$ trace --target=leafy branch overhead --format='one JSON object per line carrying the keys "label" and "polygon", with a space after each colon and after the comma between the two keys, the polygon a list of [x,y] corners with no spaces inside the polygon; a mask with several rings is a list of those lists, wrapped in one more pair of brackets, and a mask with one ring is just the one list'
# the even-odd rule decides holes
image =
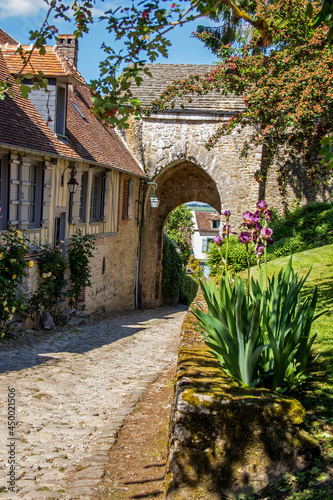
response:
{"label": "leafy branch overhead", "polygon": [[[229,121],[222,124],[213,137],[205,144],[210,149],[221,136],[251,126],[251,133],[243,148],[243,154],[247,155],[252,147],[264,146],[264,159],[261,169],[257,176],[259,182],[266,177],[266,170],[274,164],[278,170],[281,195],[285,198],[288,172],[291,163],[300,161],[306,168],[308,178],[314,184],[327,178],[327,169],[321,165],[318,159],[321,139],[332,133],[333,113],[332,69],[333,61],[333,54],[327,38],[328,27],[323,25],[315,30],[312,20],[305,14],[306,0],[287,0],[283,2],[267,4],[264,0],[257,0],[256,9],[262,17],[275,19],[279,28],[274,34],[272,47],[267,53],[257,50],[257,42],[260,34],[254,32],[250,41],[245,40],[239,45],[222,44],[220,48],[221,64],[203,78],[195,74],[184,81],[173,82],[160,97],[153,102],[149,111],[155,108],[163,109],[174,106],[177,99],[190,100],[193,94],[204,94],[211,91],[224,95],[233,94],[243,97],[245,102],[244,109],[231,117]],[[313,2],[314,13],[319,12],[320,8],[319,2]],[[322,154],[329,155],[328,144]]]}
{"label": "leafy branch overhead", "polygon": [[[106,24],[106,37],[103,46],[105,58],[100,64],[100,77],[90,83],[93,94],[93,112],[97,117],[114,126],[127,127],[126,120],[131,115],[138,117],[140,112],[140,101],[136,99],[131,84],[140,85],[143,73],[148,73],[144,66],[147,61],[154,62],[159,55],[167,57],[170,44],[168,33],[176,27],[204,16],[216,15],[222,3],[228,11],[232,11],[234,17],[240,18],[260,32],[260,44],[269,45],[272,39],[273,24],[259,13],[252,17],[247,4],[235,2],[231,0],[197,0],[182,3],[172,3],[168,10],[160,0],[133,3],[128,7],[122,7],[107,10],[99,19]],[[45,52],[44,45],[52,39],[58,31],[54,23],[60,19],[67,21],[74,19],[76,27],[74,34],[78,37],[89,31],[90,25],[94,22],[93,15],[94,0],[74,0],[69,3],[56,0],[44,0],[48,7],[47,13],[40,29],[30,32],[31,47],[26,51],[19,45],[17,50],[22,58],[22,68],[16,76],[16,83],[20,85],[22,94],[26,97],[31,89],[23,83],[23,78],[32,79],[35,88],[46,88],[47,83],[41,73],[33,74],[25,72],[33,51],[38,50],[41,55]],[[3,99],[6,92],[10,91],[10,84],[1,81],[0,95]],[[117,41],[123,42],[123,48],[117,52],[114,46]],[[123,71],[121,76],[117,76],[119,71]]]}

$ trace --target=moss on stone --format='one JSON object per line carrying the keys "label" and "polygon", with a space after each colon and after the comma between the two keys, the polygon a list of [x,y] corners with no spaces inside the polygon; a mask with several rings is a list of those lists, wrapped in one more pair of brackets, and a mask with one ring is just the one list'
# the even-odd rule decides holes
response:
{"label": "moss on stone", "polygon": [[203,498],[220,499],[241,492],[250,494],[262,488],[285,472],[294,472],[302,468],[317,449],[316,444],[299,426],[303,421],[305,412],[301,404],[293,398],[280,396],[266,389],[242,388],[227,376],[216,359],[211,353],[194,327],[192,314],[188,313],[183,324],[176,379],[176,401],[172,432],[167,491],[167,497],[174,500]]}

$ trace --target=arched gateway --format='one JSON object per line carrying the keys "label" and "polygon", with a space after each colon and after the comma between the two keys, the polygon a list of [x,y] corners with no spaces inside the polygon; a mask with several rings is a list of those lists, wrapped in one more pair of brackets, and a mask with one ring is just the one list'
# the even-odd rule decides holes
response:
{"label": "arched gateway", "polygon": [[[142,300],[144,305],[159,305],[161,298],[161,266],[163,226],[169,213],[180,204],[192,201],[201,201],[209,204],[218,210],[229,208],[234,216],[234,220],[240,220],[241,214],[247,209],[253,208],[259,196],[259,186],[254,177],[261,164],[261,149],[254,151],[246,158],[241,158],[240,154],[246,135],[249,131],[243,130],[221,138],[215,147],[209,151],[205,148],[205,144],[222,122],[228,120],[232,115],[243,107],[242,99],[232,96],[226,97],[216,92],[211,92],[205,95],[193,97],[191,103],[184,99],[182,108],[179,101],[174,109],[163,111],[155,111],[150,116],[134,122],[126,133],[126,142],[131,151],[144,166],[150,179],[159,184],[156,193],[160,201],[159,208],[151,208],[148,201],[153,192],[151,186],[147,191],[144,203],[144,219],[142,231],[141,248],[140,282],[142,289]],[[154,78],[146,77],[135,94],[147,106],[154,98],[158,97],[168,84],[175,80],[183,80],[190,75],[198,74],[202,75],[215,68],[207,65],[171,65],[156,64],[148,66]]]}

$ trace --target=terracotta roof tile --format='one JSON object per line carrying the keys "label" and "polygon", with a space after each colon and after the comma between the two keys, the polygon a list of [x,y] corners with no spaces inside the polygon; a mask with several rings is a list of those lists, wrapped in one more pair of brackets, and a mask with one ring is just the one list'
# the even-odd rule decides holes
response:
{"label": "terracotta roof tile", "polygon": [[7,44],[5,43],[13,44],[17,44],[18,42],[8,34],[0,28],[0,44]]}
{"label": "terracotta roof tile", "polygon": [[195,216],[199,232],[200,231],[210,231],[216,233],[218,233],[219,229],[213,229],[211,226],[211,221],[214,220],[220,220],[220,216],[217,212],[195,211]]}
{"label": "terracotta roof tile", "polygon": [[129,152],[124,144],[113,129],[108,129],[90,113],[90,92],[87,86],[80,85],[68,90],[67,124],[66,134],[68,138],[68,142],[60,140],[52,133],[48,126],[39,114],[29,99],[22,99],[19,89],[10,73],[0,49],[0,79],[4,81],[9,80],[12,84],[13,95],[7,94],[4,100],[0,102],[0,143],[32,150],[41,153],[64,156],[70,159],[100,164],[105,166],[119,169],[143,177],[147,177]]}
{"label": "terracotta roof tile", "polygon": [[[38,50],[35,49],[32,53],[29,61],[24,70],[24,74],[29,73],[35,75],[41,71],[45,76],[62,77],[69,77],[73,79],[72,83],[79,83],[84,84],[85,82],[83,78],[79,72],[61,52],[57,47],[45,46],[45,54],[41,55]],[[22,56],[17,52],[17,45],[9,45],[5,44],[2,48],[3,54],[9,71],[14,75],[21,71],[23,64]],[[26,57],[28,57],[30,46],[24,45],[22,48]]]}
{"label": "terracotta roof tile", "polygon": [[93,161],[131,172],[137,175],[146,176],[133,158],[120,138],[114,129],[105,127],[90,111],[91,102],[90,99],[90,90],[85,86],[81,85],[76,87],[69,92],[68,107],[67,126],[68,144],[83,158]]}

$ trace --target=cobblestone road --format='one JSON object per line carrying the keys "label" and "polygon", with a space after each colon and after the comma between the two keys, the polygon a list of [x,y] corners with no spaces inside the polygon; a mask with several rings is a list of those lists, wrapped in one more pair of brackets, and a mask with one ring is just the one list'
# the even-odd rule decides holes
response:
{"label": "cobblestone road", "polygon": [[[73,499],[94,498],[94,489],[104,474],[104,466],[108,461],[108,452],[124,419],[132,410],[145,389],[176,356],[180,331],[186,307],[180,306],[152,310],[131,312],[106,319],[92,325],[85,325],[73,330],[58,332],[30,347],[7,348],[0,353],[0,392],[1,396],[0,415],[0,497],[8,499]],[[8,422],[16,420],[14,435]],[[11,480],[15,480],[14,492],[9,490]],[[8,393],[16,405],[8,403]]]}

